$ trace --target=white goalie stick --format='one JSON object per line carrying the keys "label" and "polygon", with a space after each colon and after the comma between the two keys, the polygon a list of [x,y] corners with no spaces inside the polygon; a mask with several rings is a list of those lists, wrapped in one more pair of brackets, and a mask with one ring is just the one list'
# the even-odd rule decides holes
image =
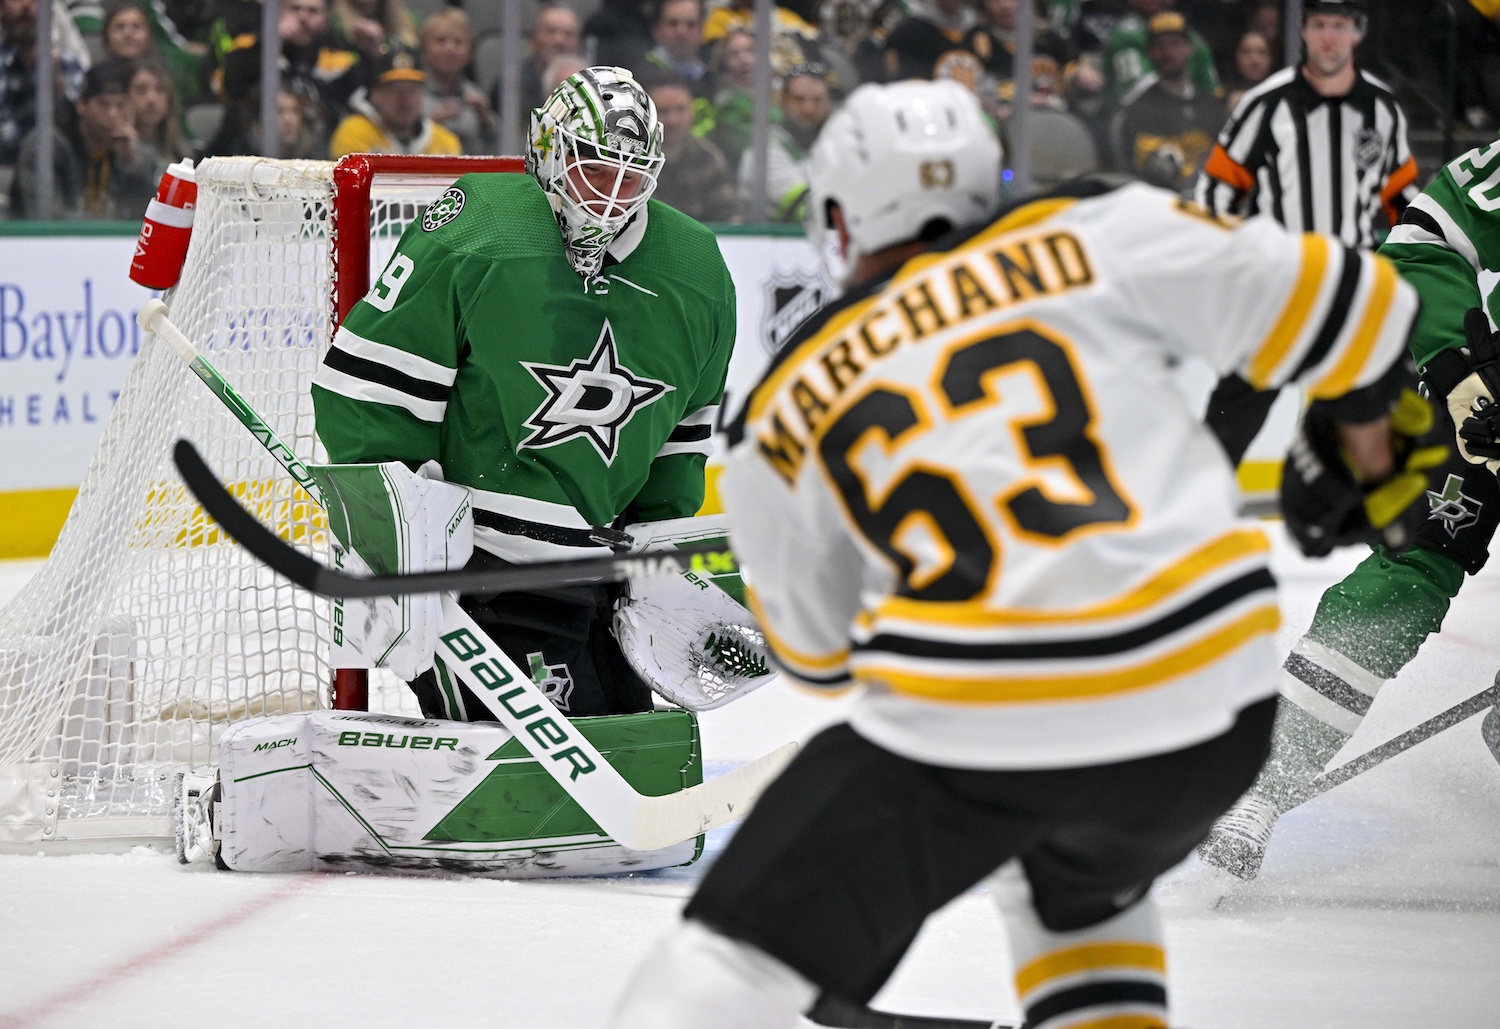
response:
{"label": "white goalie stick", "polygon": [[[439,654],[493,714],[612,840],[631,850],[657,850],[694,837],[747,813],[754,800],[791,760],[797,745],[789,743],[723,776],[665,796],[646,797],[635,790],[450,596],[443,600],[444,621]],[[170,321],[165,303],[152,299],[136,316],[141,327],[163,339],[325,511],[325,496],[307,467]],[[318,566],[268,530],[237,502],[187,442],[179,441],[173,454],[189,488],[225,531],[275,570],[291,555]],[[447,583],[427,586],[421,592],[449,591],[463,587]]]}

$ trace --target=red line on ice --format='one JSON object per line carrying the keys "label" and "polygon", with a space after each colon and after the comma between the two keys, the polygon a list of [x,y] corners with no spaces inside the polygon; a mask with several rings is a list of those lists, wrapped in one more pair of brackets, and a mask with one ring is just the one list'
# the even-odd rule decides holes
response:
{"label": "red line on ice", "polygon": [[117,963],[95,975],[67,986],[13,1014],[0,1013],[0,1029],[29,1029],[52,1018],[65,1009],[95,997],[100,992],[141,971],[174,958],[183,952],[290,899],[320,877],[313,875],[300,875],[278,889],[246,902],[223,915],[140,954]]}

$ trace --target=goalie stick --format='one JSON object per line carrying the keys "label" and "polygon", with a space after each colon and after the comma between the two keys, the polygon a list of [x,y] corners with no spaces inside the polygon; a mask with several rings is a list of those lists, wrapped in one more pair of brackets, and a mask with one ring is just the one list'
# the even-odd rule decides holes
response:
{"label": "goalie stick", "polygon": [[[444,624],[440,637],[444,662],[465,681],[491,712],[612,840],[631,850],[657,850],[696,836],[745,814],[763,789],[789,762],[797,747],[790,743],[711,781],[664,796],[646,797],[636,791],[521,670],[450,597],[443,598]],[[170,320],[165,303],[154,299],[145,303],[136,318],[141,327],[163,339],[325,511],[325,497],[307,467]],[[268,530],[240,506],[185,441],[179,441],[173,453],[181,471],[184,447],[198,463],[189,488],[221,526],[256,556],[263,556],[234,531],[247,529],[246,519],[262,534],[247,533],[264,547],[270,541],[277,555],[292,554],[317,566]]]}

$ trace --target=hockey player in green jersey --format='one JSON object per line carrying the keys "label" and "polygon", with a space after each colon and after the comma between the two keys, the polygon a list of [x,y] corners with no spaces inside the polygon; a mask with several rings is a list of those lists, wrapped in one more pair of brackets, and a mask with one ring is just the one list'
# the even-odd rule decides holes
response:
{"label": "hockey player in green jersey", "polygon": [[[1412,548],[1398,554],[1380,546],[1346,578],[1323,594],[1311,625],[1285,661],[1280,680],[1281,699],[1272,756],[1250,793],[1223,817],[1199,849],[1204,861],[1247,879],[1257,875],[1276,819],[1308,796],[1309,784],[1354,732],[1381,688],[1412,660],[1427,637],[1438,631],[1465,578],[1483,568],[1500,518],[1500,491],[1494,467],[1465,459],[1463,437],[1427,497],[1431,511]],[[1498,356],[1486,311],[1496,313],[1495,275],[1500,272],[1500,143],[1469,151],[1447,165],[1408,209],[1379,250],[1419,292],[1423,306],[1409,344],[1434,399],[1446,396],[1450,420],[1459,427],[1475,409],[1495,404]],[[1500,759],[1500,711],[1492,710],[1483,723],[1484,737]]]}
{"label": "hockey player in green jersey", "polygon": [[[530,120],[526,174],[470,174],[459,179],[408,228],[377,282],[341,325],[312,388],[318,434],[335,464],[394,462],[421,473],[405,481],[407,521],[396,530],[414,540],[446,540],[425,559],[429,568],[463,563],[466,510],[453,485],[465,488],[472,510],[473,563],[518,562],[597,555],[630,544],[626,525],[693,516],[704,499],[704,467],[735,335],[735,289],[711,232],[651,197],[662,163],[661,131],[652,102],[626,69],[588,68],[564,81]],[[624,659],[609,627],[618,589],[601,586],[462,598],[460,602],[568,716],[651,710],[650,690]],[[440,619],[438,606],[415,597],[388,625],[389,632],[360,635],[379,616],[343,619],[351,647],[410,680],[426,716],[475,721],[485,708],[431,659]]]}

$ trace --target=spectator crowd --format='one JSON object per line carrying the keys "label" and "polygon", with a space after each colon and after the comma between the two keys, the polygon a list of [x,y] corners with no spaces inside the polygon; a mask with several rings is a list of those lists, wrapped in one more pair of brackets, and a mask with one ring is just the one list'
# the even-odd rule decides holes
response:
{"label": "spectator crowd", "polygon": [[[662,117],[668,161],[657,197],[704,221],[733,222],[760,208],[768,220],[799,221],[806,188],[806,154],[840,99],[863,81],[953,77],[977,93],[1003,139],[1016,104],[1028,103],[1032,180],[1042,188],[1091,169],[1114,169],[1189,195],[1232,110],[1282,64],[1283,0],[780,0],[772,21],[773,110],[763,198],[752,196],[754,21],[752,0],[575,0],[572,5],[532,4],[519,74],[522,121],[564,77],[593,63],[626,66],[650,92]],[[11,217],[36,217],[36,67],[38,3],[51,3],[56,110],[53,152],[56,214],[71,218],[137,218],[166,165],[179,158],[262,152],[259,0],[17,0],[0,0],[0,184]],[[477,41],[473,24],[497,25],[498,0],[463,0],[463,6],[441,6],[443,0],[280,0],[276,123],[277,157],[329,159],[353,152],[466,154],[498,152],[502,79],[493,27]],[[1472,0],[1465,13],[1459,117],[1476,128],[1493,126],[1491,97],[1500,91],[1500,3]],[[1028,96],[1015,96],[1018,6],[1034,1],[1037,17]]]}

